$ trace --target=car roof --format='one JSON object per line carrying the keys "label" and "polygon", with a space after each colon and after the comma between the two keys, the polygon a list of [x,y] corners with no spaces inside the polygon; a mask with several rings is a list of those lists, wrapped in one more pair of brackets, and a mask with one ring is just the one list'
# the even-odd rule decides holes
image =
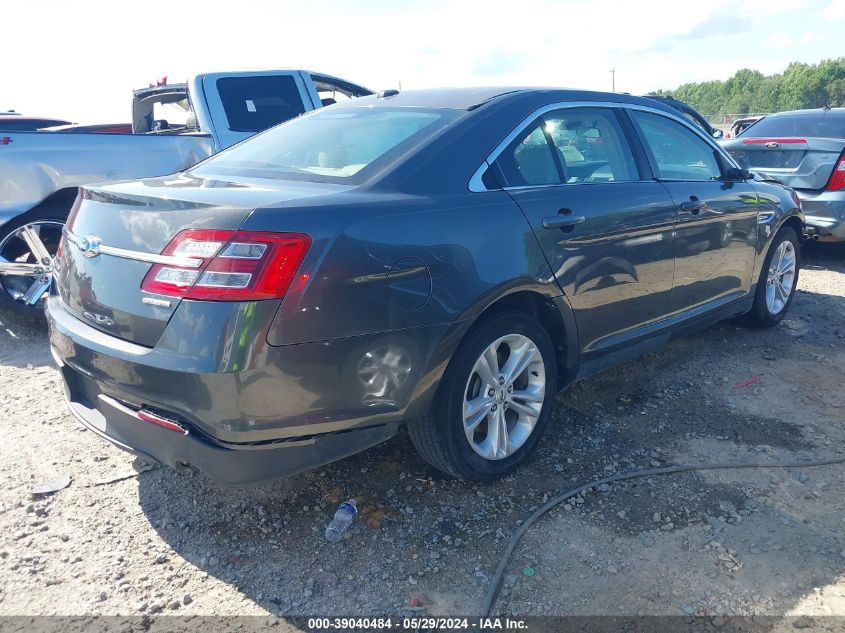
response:
{"label": "car roof", "polygon": [[387,91],[375,95],[342,102],[332,107],[415,107],[469,110],[473,110],[488,102],[505,103],[524,99],[529,100],[538,99],[549,102],[586,101],[604,101],[644,105],[669,112],[677,116],[677,111],[669,106],[655,100],[618,93],[599,92],[567,88],[512,86],[494,87],[439,88],[411,90],[399,92]]}
{"label": "car roof", "polygon": [[823,108],[807,109],[787,111],[779,112],[767,115],[767,117],[794,116],[805,116],[820,115],[835,114],[837,115],[845,113],[845,107],[838,107],[834,108]]}

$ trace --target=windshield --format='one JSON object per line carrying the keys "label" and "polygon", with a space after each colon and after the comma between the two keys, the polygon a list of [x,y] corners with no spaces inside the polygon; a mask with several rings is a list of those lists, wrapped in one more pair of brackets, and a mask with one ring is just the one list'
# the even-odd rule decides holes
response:
{"label": "windshield", "polygon": [[813,137],[845,139],[845,110],[838,111],[828,110],[809,113],[769,116],[762,119],[743,132],[743,136],[750,137],[780,137],[784,138],[797,137]]}
{"label": "windshield", "polygon": [[335,182],[353,182],[354,177],[371,165],[395,156],[430,137],[458,115],[457,111],[408,108],[395,108],[351,107],[347,108],[327,108],[278,126],[239,144],[209,159],[192,171],[199,175],[240,175],[252,177]]}

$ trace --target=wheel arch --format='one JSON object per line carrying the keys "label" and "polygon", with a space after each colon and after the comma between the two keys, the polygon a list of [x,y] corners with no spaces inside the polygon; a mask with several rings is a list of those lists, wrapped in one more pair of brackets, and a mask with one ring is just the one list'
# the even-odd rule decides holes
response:
{"label": "wheel arch", "polygon": [[804,220],[796,213],[786,216],[785,218],[778,227],[778,231],[784,227],[789,227],[795,230],[799,238],[802,238],[804,229]]}
{"label": "wheel arch", "polygon": [[570,306],[564,295],[550,296],[532,289],[517,289],[500,296],[480,311],[464,335],[489,318],[504,312],[523,312],[537,319],[547,331],[554,345],[559,379],[559,384],[565,384],[567,376],[577,363],[577,334],[574,317]]}
{"label": "wheel arch", "polygon": [[40,211],[46,210],[55,211],[70,211],[79,192],[79,187],[67,187],[58,190],[52,193],[39,203],[26,212],[26,214],[36,214]]}
{"label": "wheel arch", "polygon": [[487,320],[501,313],[512,311],[522,312],[536,318],[548,332],[555,350],[559,389],[573,381],[577,372],[578,356],[578,341],[576,324],[573,311],[565,295],[558,293],[549,293],[547,286],[510,288],[485,301],[481,301],[469,311],[466,317],[453,326],[430,356],[429,364],[412,397],[407,418],[416,418],[426,415],[439,386],[440,381],[447,372],[452,358],[469,333]]}
{"label": "wheel arch", "polygon": [[70,211],[78,194],[79,187],[67,187],[55,191],[34,206],[24,211],[0,216],[0,238],[7,233],[9,225],[16,226],[21,222],[26,222],[46,216],[52,218],[66,218]]}

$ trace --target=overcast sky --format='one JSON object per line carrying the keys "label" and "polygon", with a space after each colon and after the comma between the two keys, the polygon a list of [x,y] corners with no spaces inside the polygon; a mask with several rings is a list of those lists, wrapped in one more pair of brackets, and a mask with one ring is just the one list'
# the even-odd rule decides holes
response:
{"label": "overcast sky", "polygon": [[643,0],[639,1],[469,0],[312,0],[293,2],[282,0],[204,0],[200,2],[85,0],[22,0],[4,5],[0,43],[0,111],[13,108],[24,114],[61,117],[84,123],[129,121],[131,90],[166,74],[172,84],[204,70],[292,67],[306,68],[340,76],[377,90],[401,85],[403,89],[463,85],[546,85],[611,90],[611,67],[616,69],[616,90],[635,93],[676,86],[683,82],[726,78],[744,66],[770,73],[782,71],[790,61],[812,62],[845,55],[845,0]]}

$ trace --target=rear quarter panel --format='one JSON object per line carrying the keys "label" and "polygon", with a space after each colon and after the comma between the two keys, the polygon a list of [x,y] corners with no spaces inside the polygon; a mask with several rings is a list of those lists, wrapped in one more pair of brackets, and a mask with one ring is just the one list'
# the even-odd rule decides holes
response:
{"label": "rear quarter panel", "polygon": [[[394,194],[381,197],[348,195],[349,204],[332,207],[313,199],[313,210],[259,209],[246,221],[244,229],[306,232],[314,241],[293,285],[283,301],[268,331],[267,343],[280,349],[315,349],[315,341],[333,358],[330,364],[338,372],[337,390],[358,386],[343,402],[372,403],[374,388],[381,402],[377,408],[401,412],[400,418],[423,416],[450,358],[477,316],[500,297],[519,290],[532,290],[550,298],[562,294],[524,216],[505,192],[468,193],[431,198]],[[402,375],[378,389],[366,380],[367,372],[395,361]],[[360,383],[348,376],[361,376]]]}
{"label": "rear quarter panel", "polygon": [[[759,206],[757,228],[758,232],[757,241],[758,247],[752,281],[755,286],[759,278],[766,255],[777,232],[788,222],[803,226],[804,220],[804,213],[796,204],[793,198],[793,191],[784,185],[770,181],[754,180],[752,184],[757,194],[757,202]],[[799,239],[803,230],[798,230]]]}
{"label": "rear quarter panel", "polygon": [[533,289],[550,297],[562,294],[524,216],[504,192],[491,192],[428,198],[396,194],[349,205],[315,209],[313,213],[263,209],[254,213],[243,226],[248,230],[279,230],[309,233],[314,241],[292,288],[284,300],[267,338],[271,345],[279,346],[415,328],[471,320],[495,299],[515,289]]}

